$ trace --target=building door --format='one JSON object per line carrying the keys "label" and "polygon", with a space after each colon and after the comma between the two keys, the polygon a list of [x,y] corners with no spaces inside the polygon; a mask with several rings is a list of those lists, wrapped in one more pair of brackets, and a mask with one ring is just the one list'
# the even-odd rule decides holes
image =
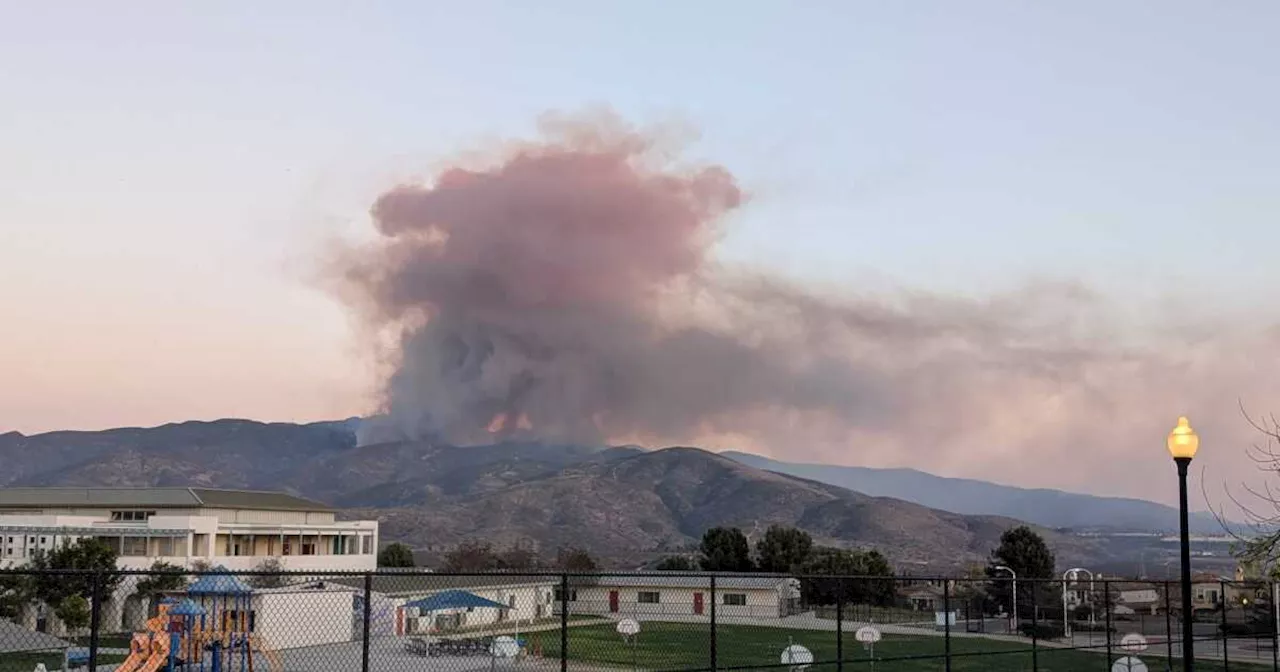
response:
{"label": "building door", "polygon": [[693,611],[694,615],[702,615],[704,611],[704,607],[703,592],[695,592],[693,596]]}
{"label": "building door", "polygon": [[609,608],[611,613],[617,613],[619,610],[619,593],[616,589],[609,592]]}

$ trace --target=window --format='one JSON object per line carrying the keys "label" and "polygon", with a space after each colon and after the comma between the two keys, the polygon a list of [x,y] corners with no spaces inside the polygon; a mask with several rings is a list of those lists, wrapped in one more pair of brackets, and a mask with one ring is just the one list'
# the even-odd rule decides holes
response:
{"label": "window", "polygon": [[143,537],[123,537],[121,540],[121,545],[120,556],[139,557],[147,555],[147,539]]}
{"label": "window", "polygon": [[744,606],[747,604],[746,595],[739,593],[725,593],[723,596],[723,605],[730,606]]}
{"label": "window", "polygon": [[361,536],[361,553],[367,555],[372,553],[372,536]]}
{"label": "window", "polygon": [[305,542],[301,544],[301,555],[316,555],[316,547],[314,543],[305,543]]}
{"label": "window", "polygon": [[112,511],[110,520],[119,522],[143,522],[155,515],[155,511],[135,511],[128,510],[124,511]]}
{"label": "window", "polygon": [[[558,602],[563,601],[563,592],[561,588],[557,587],[554,591],[554,600]],[[569,594],[569,601],[577,601],[578,597],[576,589],[570,589]]]}
{"label": "window", "polygon": [[638,591],[637,602],[644,604],[656,604],[660,602],[660,596],[659,592],[653,591]]}
{"label": "window", "polygon": [[292,546],[291,542],[286,540],[283,544],[282,551],[282,555],[292,555]]}
{"label": "window", "polygon": [[40,537],[40,544],[43,545],[47,544],[47,537]]}

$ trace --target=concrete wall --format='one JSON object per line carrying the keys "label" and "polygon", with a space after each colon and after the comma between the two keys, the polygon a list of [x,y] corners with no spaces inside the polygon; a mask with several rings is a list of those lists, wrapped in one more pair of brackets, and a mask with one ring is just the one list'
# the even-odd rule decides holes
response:
{"label": "concrete wall", "polygon": [[265,592],[253,595],[253,606],[255,613],[255,634],[261,636],[268,647],[278,650],[351,641],[355,634],[353,630],[353,594],[347,591],[300,591],[296,592]]}

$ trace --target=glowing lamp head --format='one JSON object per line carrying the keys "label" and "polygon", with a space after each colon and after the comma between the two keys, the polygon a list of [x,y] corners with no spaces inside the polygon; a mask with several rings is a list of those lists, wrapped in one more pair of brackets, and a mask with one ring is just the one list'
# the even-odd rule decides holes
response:
{"label": "glowing lamp head", "polygon": [[1167,448],[1174,459],[1193,459],[1198,449],[1199,440],[1198,436],[1189,424],[1188,420],[1185,416],[1179,418],[1177,426],[1169,433],[1167,440]]}

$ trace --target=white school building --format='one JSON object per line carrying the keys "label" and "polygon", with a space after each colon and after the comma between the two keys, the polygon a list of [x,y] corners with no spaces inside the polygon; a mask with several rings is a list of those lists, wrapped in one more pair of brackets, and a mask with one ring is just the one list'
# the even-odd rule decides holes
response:
{"label": "white school building", "polygon": [[[128,570],[145,570],[160,562],[188,569],[203,564],[232,571],[251,571],[271,559],[283,570],[314,573],[375,570],[379,528],[376,521],[338,521],[332,507],[286,493],[196,488],[57,488],[0,488],[0,568],[20,568],[39,553],[86,538],[98,539],[118,553],[117,567]],[[102,623],[107,632],[137,630],[151,608],[150,597],[134,591],[141,577],[127,577],[103,602]],[[267,603],[299,602],[323,607],[327,619],[332,612],[333,628],[350,628],[350,606],[335,610],[330,607],[350,595],[324,595],[284,590],[255,595],[255,602],[262,602],[265,613],[288,614],[297,610]],[[49,605],[31,604],[20,616],[21,626],[57,635],[65,632]],[[298,624],[270,617],[263,627],[298,628]],[[302,642],[309,636],[300,631],[283,638],[282,644]],[[336,636],[333,630],[325,632],[325,638]]]}
{"label": "white school building", "polygon": [[332,507],[286,493],[196,488],[57,488],[0,488],[0,568],[23,566],[35,553],[83,538],[98,538],[117,552],[121,569],[145,569],[160,561],[186,568],[200,561],[232,570],[252,570],[269,557],[278,560],[283,569],[293,571],[358,571],[375,569],[379,527],[376,521],[337,521]]}

